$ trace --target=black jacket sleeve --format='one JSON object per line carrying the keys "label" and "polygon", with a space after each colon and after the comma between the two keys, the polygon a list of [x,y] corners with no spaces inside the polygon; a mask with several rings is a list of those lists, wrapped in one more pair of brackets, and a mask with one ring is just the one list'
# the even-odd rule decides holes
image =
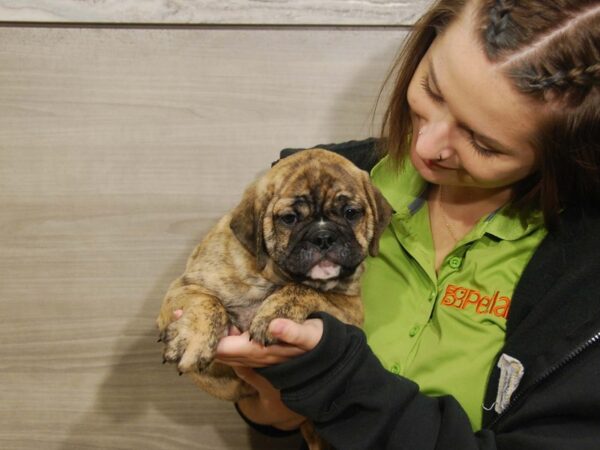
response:
{"label": "black jacket sleeve", "polygon": [[492,433],[488,431],[473,433],[467,416],[455,399],[449,396],[434,398],[420,394],[417,385],[405,378],[390,373],[383,367],[367,345],[364,333],[359,328],[344,324],[326,313],[318,313],[312,316],[324,320],[324,335],[315,349],[286,363],[257,370],[281,390],[283,402],[293,410],[313,420],[318,433],[336,448],[345,450],[386,449],[464,449],[496,449]]}
{"label": "black jacket sleeve", "polygon": [[320,342],[313,350],[282,364],[257,370],[281,390],[282,400],[291,409],[311,419],[314,423],[318,433],[336,448],[342,450],[541,450],[597,450],[600,442],[600,394],[596,382],[600,368],[600,335],[583,350],[579,349],[574,361],[565,365],[560,376],[551,377],[531,395],[499,425],[474,433],[465,412],[452,396],[430,397],[420,394],[416,384],[405,378],[393,374],[384,369],[367,345],[363,332],[324,313],[317,313],[312,316],[324,320],[324,333]]}

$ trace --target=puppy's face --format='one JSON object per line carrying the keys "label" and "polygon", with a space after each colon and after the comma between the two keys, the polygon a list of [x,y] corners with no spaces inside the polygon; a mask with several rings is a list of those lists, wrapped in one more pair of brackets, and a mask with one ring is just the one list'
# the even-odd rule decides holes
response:
{"label": "puppy's face", "polygon": [[324,280],[351,275],[366,256],[368,251],[368,222],[372,217],[365,197],[347,180],[331,178],[330,173],[307,171],[285,183],[281,193],[275,196],[270,213],[264,217],[263,228],[265,235],[273,237],[264,241],[268,254],[281,269],[297,282],[307,278]]}
{"label": "puppy's face", "polygon": [[236,236],[257,258],[259,268],[264,266],[268,257],[282,272],[293,281],[343,279],[353,274],[368,253],[377,254],[377,239],[389,221],[391,209],[377,189],[372,186],[367,173],[360,170],[343,157],[329,151],[314,149],[304,151],[283,160],[276,165],[260,180],[247,191],[241,204],[234,212],[231,226]]}

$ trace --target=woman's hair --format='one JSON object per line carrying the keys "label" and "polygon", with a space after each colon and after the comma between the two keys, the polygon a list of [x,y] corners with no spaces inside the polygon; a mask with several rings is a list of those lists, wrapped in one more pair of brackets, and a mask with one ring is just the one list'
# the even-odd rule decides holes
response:
{"label": "woman's hair", "polygon": [[600,209],[600,5],[597,0],[438,0],[414,26],[394,65],[396,76],[394,88],[384,118],[382,130],[384,149],[399,165],[408,149],[412,126],[407,99],[408,86],[419,63],[435,37],[444,30],[463,10],[469,1],[474,1],[480,44],[490,62],[498,65],[518,91],[540,105],[541,123],[531,142],[541,160],[539,171],[516,186],[513,206],[516,211],[524,212],[532,208],[541,208],[548,228],[557,226],[560,211],[564,208],[576,206],[585,210]]}

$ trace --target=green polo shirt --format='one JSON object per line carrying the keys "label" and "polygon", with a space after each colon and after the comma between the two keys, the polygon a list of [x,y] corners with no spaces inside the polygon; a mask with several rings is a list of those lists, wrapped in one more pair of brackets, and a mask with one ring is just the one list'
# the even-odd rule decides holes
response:
{"label": "green polo shirt", "polygon": [[535,214],[524,224],[518,217],[510,217],[502,209],[480,220],[446,257],[437,274],[434,267],[434,251],[427,204],[423,197],[427,186],[408,159],[399,173],[388,161],[386,157],[372,169],[372,179],[395,210],[391,223],[381,238],[379,256],[368,259],[362,286],[365,309],[365,329],[370,345],[385,367],[392,372],[406,377],[418,383],[422,393],[433,396],[453,395],[466,410],[475,431],[481,427],[482,407],[486,385],[495,358],[504,343],[506,319],[514,289],[526,265],[546,233],[540,214]]}

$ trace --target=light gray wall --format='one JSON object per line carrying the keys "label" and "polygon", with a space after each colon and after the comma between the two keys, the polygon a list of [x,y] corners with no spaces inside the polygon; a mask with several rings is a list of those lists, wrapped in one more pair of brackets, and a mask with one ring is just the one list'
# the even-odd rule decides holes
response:
{"label": "light gray wall", "polygon": [[18,1],[0,0],[0,157],[0,449],[261,449],[296,448],[288,439],[274,443],[250,433],[229,404],[208,397],[169,366],[163,366],[153,321],[168,283],[182,271],[188,253],[205,231],[238,200],[245,185],[268,167],[281,148],[363,138],[377,133],[379,115],[371,115],[379,89],[408,26],[426,2],[269,1]]}

